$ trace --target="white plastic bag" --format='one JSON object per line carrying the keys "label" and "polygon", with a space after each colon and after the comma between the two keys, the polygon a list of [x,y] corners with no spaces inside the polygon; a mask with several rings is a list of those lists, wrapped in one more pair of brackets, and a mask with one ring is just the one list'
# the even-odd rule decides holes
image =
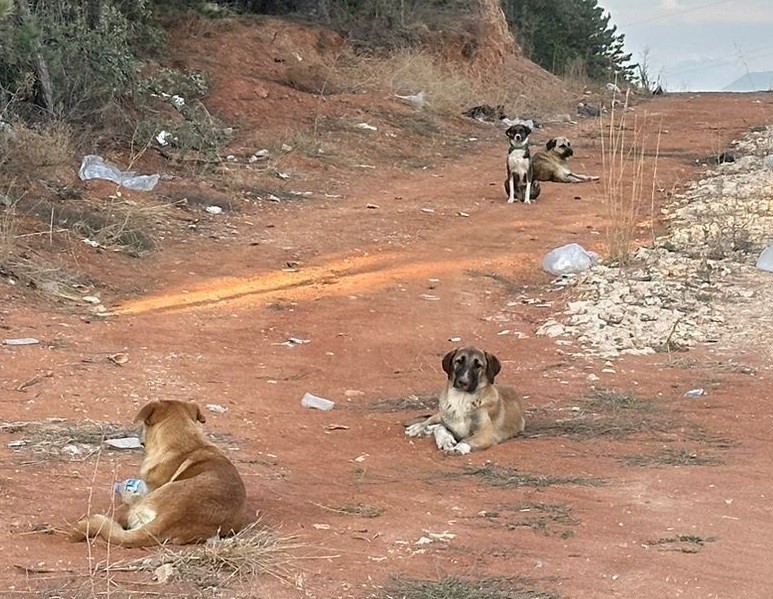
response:
{"label": "white plastic bag", "polygon": [[152,190],[160,179],[160,174],[146,175],[139,175],[133,172],[126,172],[122,171],[115,165],[105,160],[101,157],[97,155],[86,155],[83,160],[79,172],[79,177],[83,180],[98,178],[111,181],[129,189],[140,191],[148,191]]}
{"label": "white plastic bag", "polygon": [[576,243],[571,243],[554,249],[547,254],[543,260],[542,266],[544,270],[554,275],[560,275],[580,273],[589,269],[597,262],[599,257],[597,253],[586,251],[583,247]]}

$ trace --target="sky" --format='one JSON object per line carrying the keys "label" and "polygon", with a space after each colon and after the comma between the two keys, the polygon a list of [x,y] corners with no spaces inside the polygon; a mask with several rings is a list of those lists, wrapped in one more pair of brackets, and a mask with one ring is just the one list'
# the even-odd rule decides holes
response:
{"label": "sky", "polygon": [[645,53],[650,76],[653,80],[659,76],[667,91],[719,91],[736,79],[750,72],[773,71],[773,0],[598,0],[598,5],[611,13],[611,20],[625,36],[627,51],[633,54],[632,61],[641,62]]}

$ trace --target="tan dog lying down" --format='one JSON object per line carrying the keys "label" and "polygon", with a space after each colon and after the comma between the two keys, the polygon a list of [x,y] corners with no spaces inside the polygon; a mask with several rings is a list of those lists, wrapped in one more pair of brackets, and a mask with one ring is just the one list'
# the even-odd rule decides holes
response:
{"label": "tan dog lying down", "polygon": [[115,520],[105,515],[93,515],[80,521],[76,526],[75,540],[83,540],[87,537],[99,536],[109,542],[128,547],[148,546],[163,543],[183,544],[200,542],[216,535],[225,536],[242,528],[246,496],[244,484],[234,465],[218,448],[205,437],[197,422],[205,423],[205,417],[194,403],[172,400],[161,400],[146,404],[136,416],[135,422],[142,422],[142,438],[146,455],[140,470],[140,476],[147,484],[149,493],[127,508],[120,509],[123,513]]}
{"label": "tan dog lying down", "polygon": [[443,357],[442,366],[448,377],[447,384],[439,398],[439,412],[435,415],[406,423],[405,434],[412,437],[433,435],[438,448],[448,452],[466,454],[473,451],[486,449],[516,435],[525,429],[524,412],[515,390],[509,387],[494,385],[494,379],[501,369],[500,361],[494,355],[473,347],[452,350]]}

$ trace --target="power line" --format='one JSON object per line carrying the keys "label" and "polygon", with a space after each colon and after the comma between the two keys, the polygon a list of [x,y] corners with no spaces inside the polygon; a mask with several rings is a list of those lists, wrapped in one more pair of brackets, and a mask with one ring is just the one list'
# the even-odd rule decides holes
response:
{"label": "power line", "polygon": [[663,19],[669,19],[675,16],[697,11],[734,1],[736,0],[720,0],[702,5],[684,9],[677,11],[669,12],[666,14],[656,16],[622,25],[621,27],[630,27]]}

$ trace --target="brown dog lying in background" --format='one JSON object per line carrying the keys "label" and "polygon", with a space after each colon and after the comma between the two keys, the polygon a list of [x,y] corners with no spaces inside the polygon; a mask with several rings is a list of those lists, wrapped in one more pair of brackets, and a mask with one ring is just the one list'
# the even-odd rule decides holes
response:
{"label": "brown dog lying in background", "polygon": [[551,181],[563,183],[576,183],[599,180],[599,176],[586,175],[575,173],[569,167],[568,160],[573,154],[570,140],[565,137],[559,137],[548,140],[545,149],[535,153],[532,159],[533,176],[536,181]]}
{"label": "brown dog lying in background", "polygon": [[109,542],[128,547],[140,547],[164,543],[183,544],[200,542],[216,535],[224,536],[238,531],[242,527],[246,496],[244,484],[235,467],[222,451],[206,438],[198,424],[205,422],[205,417],[194,403],[174,400],[161,400],[146,404],[136,416],[135,422],[142,422],[142,438],[146,455],[140,470],[140,477],[146,482],[149,492],[126,510],[115,520],[105,515],[92,515],[77,524],[73,540],[83,540],[88,537],[99,536]]}
{"label": "brown dog lying in background", "polygon": [[414,437],[432,434],[439,449],[460,454],[466,454],[472,451],[485,449],[517,435],[525,429],[524,411],[514,389],[507,387],[494,385],[494,379],[501,369],[500,361],[493,354],[472,347],[454,350],[445,355],[442,361],[443,370],[448,374],[448,382],[439,399],[439,413],[417,422],[407,423],[406,435]]}

